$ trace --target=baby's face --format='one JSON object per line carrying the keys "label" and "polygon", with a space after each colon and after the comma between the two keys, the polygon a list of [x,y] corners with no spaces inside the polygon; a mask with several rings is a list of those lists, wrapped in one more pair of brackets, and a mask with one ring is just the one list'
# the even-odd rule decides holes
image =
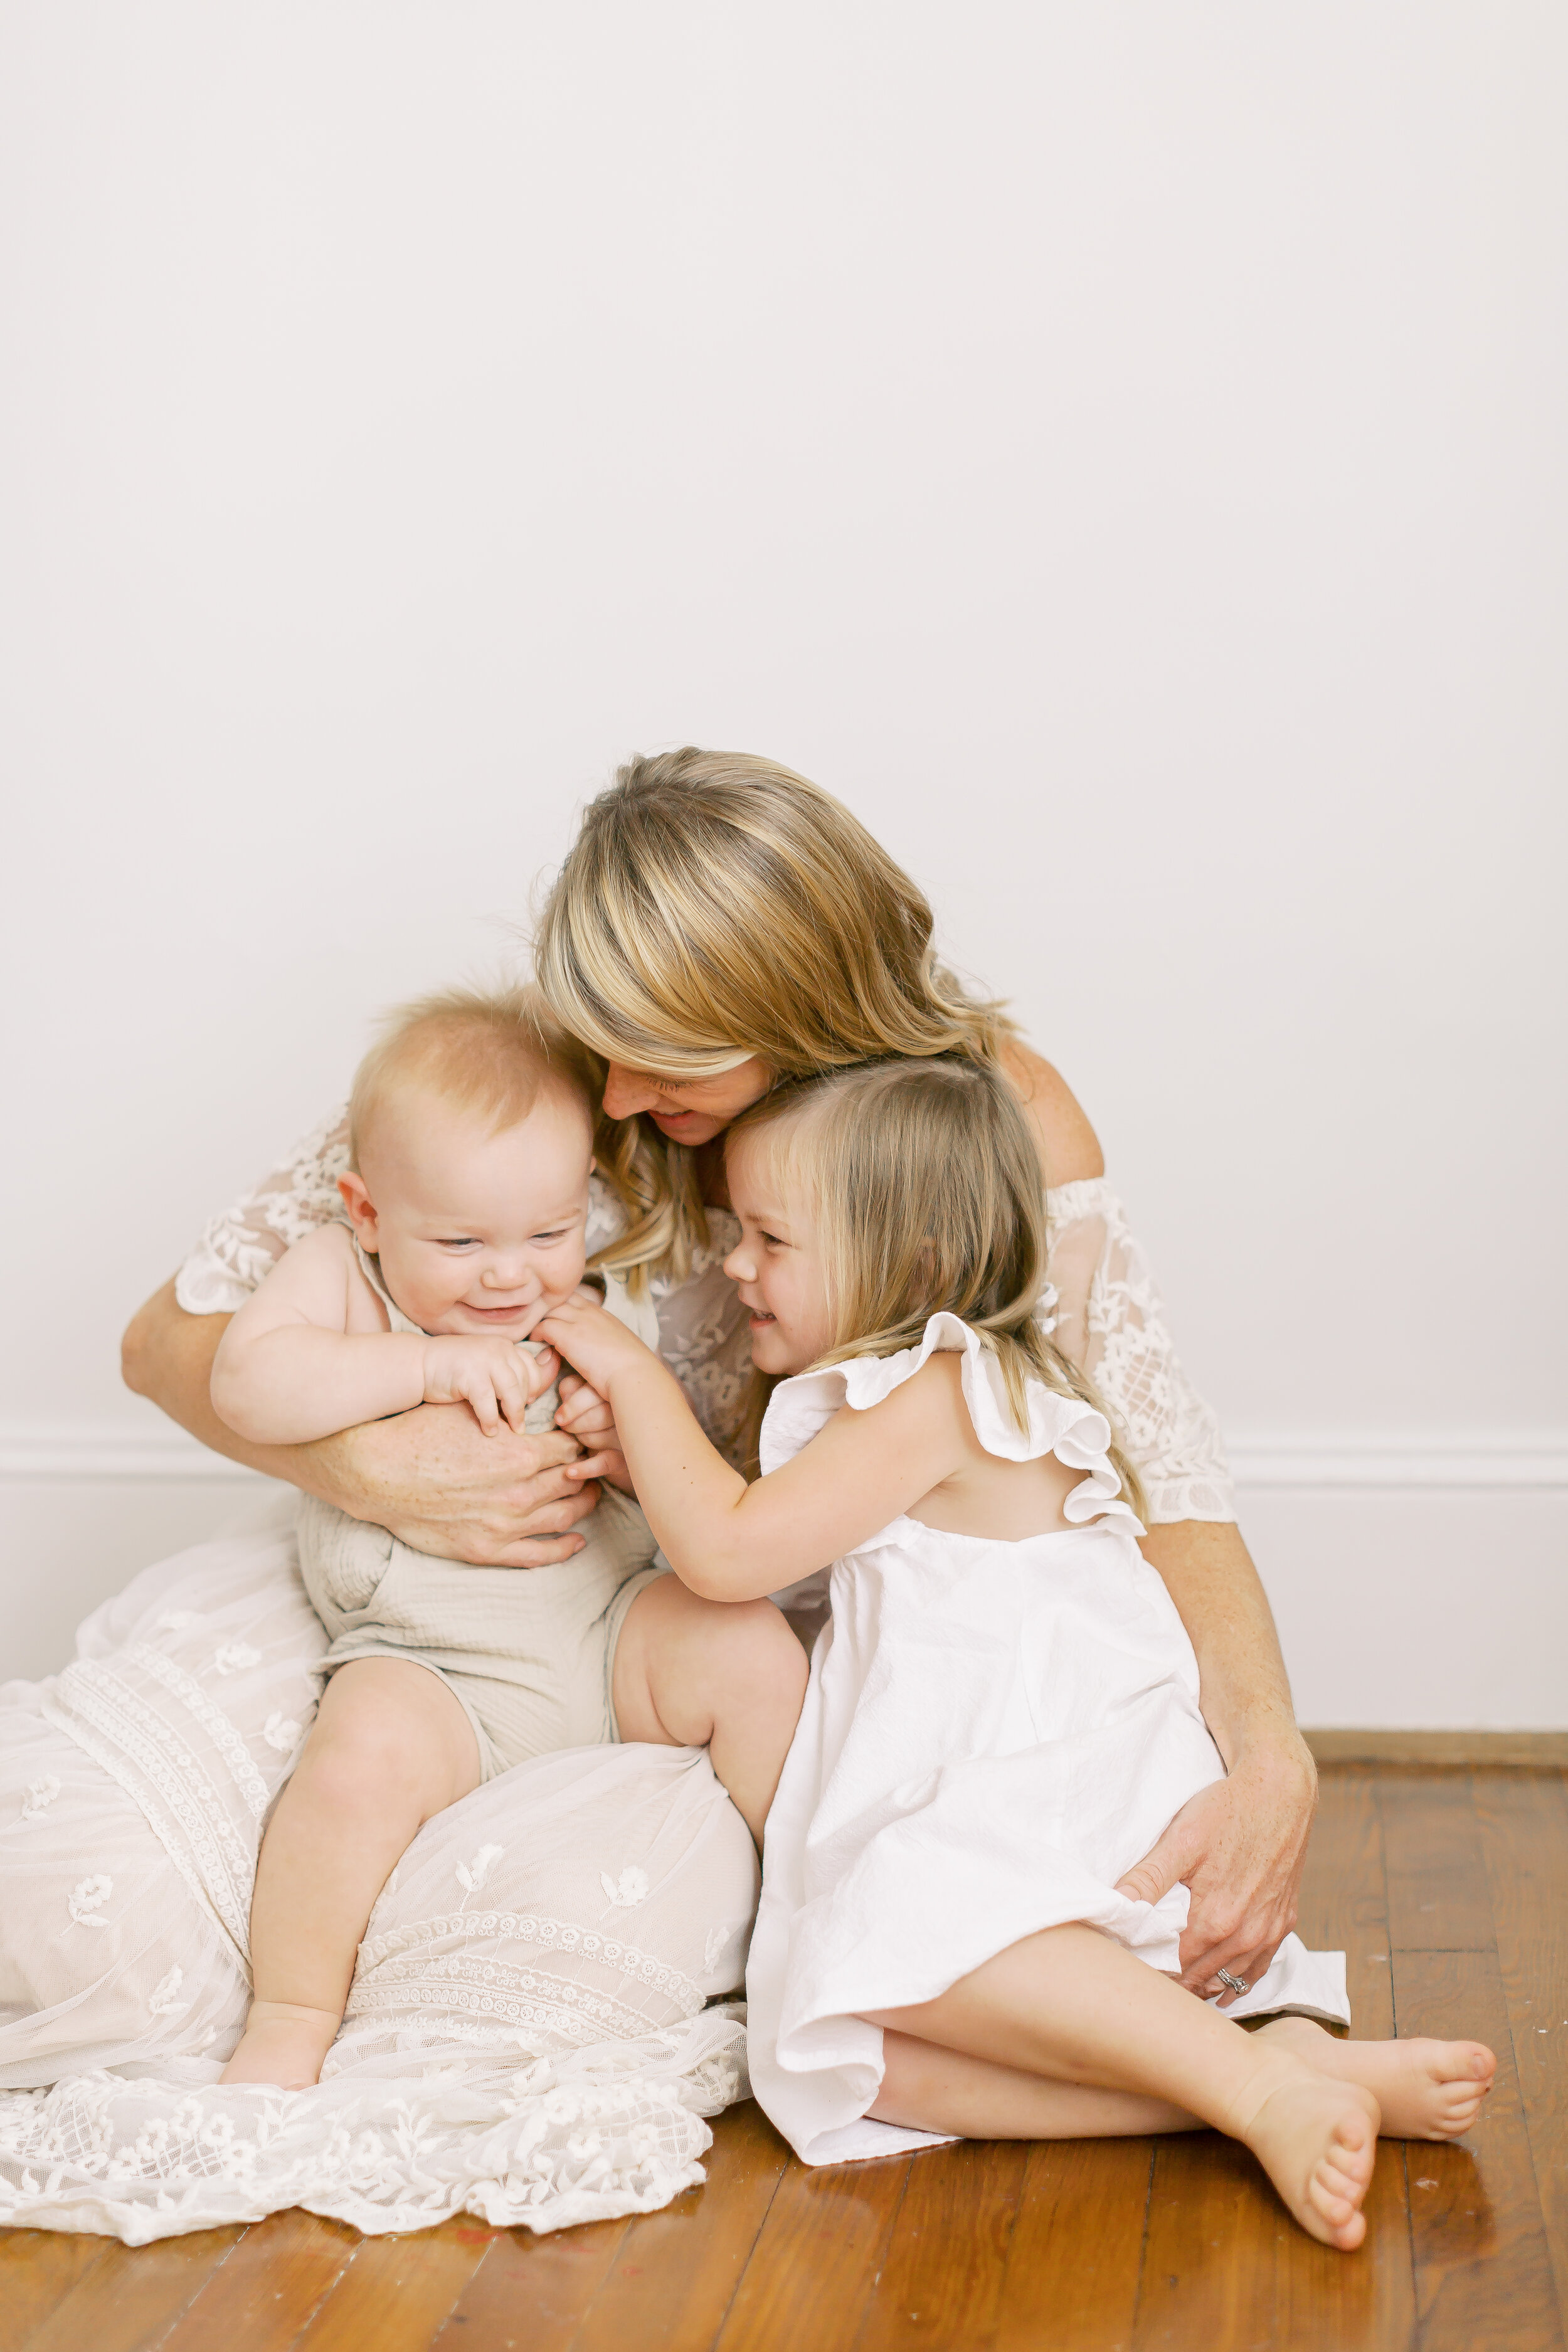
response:
{"label": "baby's face", "polygon": [[343,1179],[343,1196],[363,1247],[376,1254],[386,1290],[409,1319],[432,1334],[463,1334],[490,1329],[519,1339],[574,1291],[584,1274],[592,1136],[588,1111],[569,1094],[545,1091],[524,1120],[496,1134],[484,1121],[423,1090],[408,1087],[379,1109],[361,1151],[361,1176]]}
{"label": "baby's face", "polygon": [[760,1371],[786,1375],[805,1370],[833,1345],[833,1324],[826,1273],[815,1230],[802,1202],[784,1196],[763,1132],[745,1131],[728,1145],[726,1166],[732,1207],[742,1225],[742,1240],[724,1263],[724,1272],[737,1286],[741,1300],[749,1308],[752,1362]]}

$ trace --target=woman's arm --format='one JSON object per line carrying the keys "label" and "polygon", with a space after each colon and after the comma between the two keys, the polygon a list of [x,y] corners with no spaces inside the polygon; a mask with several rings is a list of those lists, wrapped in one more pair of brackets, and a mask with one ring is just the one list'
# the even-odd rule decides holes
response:
{"label": "woman's arm", "polygon": [[1058,1342],[1102,1386],[1123,1424],[1156,1512],[1173,1515],[1151,1526],[1142,1549],[1165,1581],[1197,1656],[1203,1708],[1228,1774],[1191,1801],[1122,1886],[1151,1901],[1181,1880],[1193,1896],[1182,1946],[1184,1982],[1206,1993],[1218,1966],[1255,1981],[1296,1919],[1296,1899],[1316,1798],[1316,1769],[1295,1725],[1288,1681],[1268,1603],[1241,1534],[1232,1520],[1185,1514],[1231,1508],[1216,1432],[1174,1359],[1153,1286],[1124,1223],[1100,1213],[1104,1160],[1090,1124],[1058,1072],[1016,1039],[1005,1043],[1002,1066],[1026,1102],[1051,1192],[1087,1181],[1086,1214],[1064,1222],[1053,1237],[1051,1269],[1058,1295]]}
{"label": "woman's arm", "polygon": [[570,1531],[597,1503],[598,1488],[567,1477],[567,1467],[581,1459],[577,1442],[561,1433],[529,1438],[504,1429],[489,1440],[468,1410],[432,1404],[307,1444],[278,1445],[251,1443],[226,1428],[211,1404],[211,1368],[230,1316],[188,1313],[176,1302],[173,1279],[143,1306],[126,1330],[121,1364],[126,1382],[216,1453],[311,1493],[358,1518],[384,1526],[413,1549],[479,1565],[533,1567],[565,1559],[582,1548],[583,1538]]}
{"label": "woman's arm", "polygon": [[640,1504],[664,1552],[684,1584],[704,1598],[733,1602],[768,1595],[866,1539],[923,1497],[966,1459],[956,1359],[935,1359],[865,1412],[843,1407],[799,1454],[750,1486],[705,1437],[677,1380],[643,1343],[598,1306],[571,1300],[537,1327],[610,1403]]}

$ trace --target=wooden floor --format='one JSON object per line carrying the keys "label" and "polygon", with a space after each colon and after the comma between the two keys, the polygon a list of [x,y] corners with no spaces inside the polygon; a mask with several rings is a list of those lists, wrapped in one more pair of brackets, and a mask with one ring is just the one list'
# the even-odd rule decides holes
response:
{"label": "wooden floor", "polygon": [[1326,1769],[1301,1929],[1310,1942],[1346,1948],[1358,2031],[1479,2034],[1499,2052],[1500,2083],[1484,2119],[1466,2145],[1384,2144],[1369,2203],[1370,2239],[1358,2256],[1333,2256],[1294,2229],[1245,2153],[1212,2135],[1119,2144],[964,2145],[889,2163],[803,2171],[750,2104],[721,2118],[707,2185],[661,2214],[538,2239],[458,2221],[414,2237],[372,2240],[299,2213],[132,2251],[99,2239],[0,2231],[0,2352],[885,2352],[893,2346],[1053,2352],[1348,2352],[1349,2347],[1430,2352],[1564,2352],[1568,2301],[1568,1781],[1560,1771],[1346,1766]]}

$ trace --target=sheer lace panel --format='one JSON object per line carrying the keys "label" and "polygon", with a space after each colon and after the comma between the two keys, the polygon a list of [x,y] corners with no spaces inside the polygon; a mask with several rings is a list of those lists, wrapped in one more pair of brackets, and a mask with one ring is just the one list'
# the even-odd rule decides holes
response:
{"label": "sheer lace panel", "polygon": [[1235,1521],[1234,1496],[1217,1419],[1189,1381],[1175,1354],[1158,1289],[1129,1223],[1123,1203],[1104,1179],[1090,1179],[1058,1188],[1047,1194],[1049,1270],[1055,1290],[1057,1341],[1095,1381],[1120,1424],[1124,1442],[1146,1485],[1152,1525],[1186,1520]]}
{"label": "sheer lace panel", "polygon": [[[1121,1434],[1146,1483],[1152,1524],[1188,1519],[1235,1520],[1235,1503],[1217,1421],[1188,1381],[1176,1356],[1157,1288],[1119,1197],[1103,1178],[1058,1187],[1047,1196],[1050,1270],[1059,1343],[1091,1373],[1119,1420]],[[191,1313],[234,1311],[293,1241],[342,1212],[336,1183],[347,1162],[346,1113],[338,1110],[313,1130],[258,1185],[210,1223],[176,1279],[177,1300]],[[710,1213],[710,1239],[682,1285],[655,1278],[651,1289],[660,1329],[660,1354],[677,1375],[704,1431],[726,1450],[742,1417],[750,1370],[747,1318],[721,1266],[740,1231],[728,1213]],[[590,1250],[601,1247],[620,1231],[624,1217],[612,1192],[596,1177],[592,1183],[587,1238]]]}

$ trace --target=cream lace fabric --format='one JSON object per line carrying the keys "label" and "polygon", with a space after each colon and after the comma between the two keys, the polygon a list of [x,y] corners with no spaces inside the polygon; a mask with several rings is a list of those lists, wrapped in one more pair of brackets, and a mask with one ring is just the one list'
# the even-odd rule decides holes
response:
{"label": "cream lace fabric", "polygon": [[77,1659],[58,1678],[0,1691],[0,2224],[110,2232],[130,2242],[248,2219],[296,2203],[373,2232],[418,2229],[461,2210],[540,2231],[656,2208],[701,2179],[709,2116],[745,2092],[742,2024],[719,1998],[740,1986],[759,1878],[752,1843],[700,1750],[624,1746],[570,1751],[518,1766],[428,1823],[401,1860],[372,1914],[343,2025],[319,2087],[299,2094],[216,2083],[247,2004],[247,1919],[260,1827],[314,1715],[324,1636],[299,1583],[289,1525],[276,1518],[150,1569],[82,1627]]}
{"label": "cream lace fabric", "polygon": [[[1047,1198],[1058,1339],[1099,1384],[1146,1484],[1152,1523],[1236,1519],[1234,1497],[1217,1421],[1186,1378],[1174,1351],[1159,1293],[1118,1196],[1103,1178],[1058,1187]],[[209,1224],[177,1277],[177,1299],[190,1313],[234,1312],[291,1243],[341,1211],[336,1184],[347,1163],[346,1119],[341,1111],[309,1134],[270,1175]],[[750,1364],[746,1324],[721,1264],[738,1235],[732,1218],[711,1214],[712,1242],[681,1286],[656,1280],[651,1287],[660,1328],[660,1353],[679,1377],[705,1431],[722,1446],[739,1421]],[[611,1192],[595,1179],[588,1232],[589,1248],[602,1247],[619,1229],[621,1212]]]}

